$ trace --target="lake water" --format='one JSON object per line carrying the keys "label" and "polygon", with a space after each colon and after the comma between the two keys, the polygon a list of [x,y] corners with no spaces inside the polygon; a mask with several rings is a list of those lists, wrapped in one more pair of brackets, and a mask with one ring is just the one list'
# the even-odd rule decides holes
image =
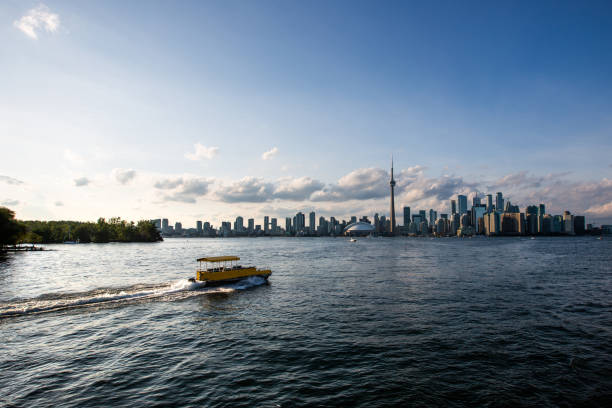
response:
{"label": "lake water", "polygon": [[[12,254],[0,260],[0,406],[44,407],[144,406],[277,407],[310,406],[612,406],[612,241],[584,238],[414,239],[363,238],[354,243],[342,238],[171,239],[155,244],[48,245],[53,251]],[[244,264],[270,267],[273,272],[268,285],[257,279],[209,289],[187,281],[194,273],[198,256],[241,255]]]}

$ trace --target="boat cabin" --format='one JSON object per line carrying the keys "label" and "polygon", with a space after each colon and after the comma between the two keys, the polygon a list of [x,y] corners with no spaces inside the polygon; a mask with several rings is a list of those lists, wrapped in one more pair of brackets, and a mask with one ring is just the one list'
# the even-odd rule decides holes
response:
{"label": "boat cabin", "polygon": [[[198,271],[214,272],[218,272],[230,270],[243,269],[242,265],[236,263],[241,259],[236,256],[218,256],[216,257],[206,257],[197,259],[199,264]],[[204,268],[202,268],[202,264],[204,264]]]}

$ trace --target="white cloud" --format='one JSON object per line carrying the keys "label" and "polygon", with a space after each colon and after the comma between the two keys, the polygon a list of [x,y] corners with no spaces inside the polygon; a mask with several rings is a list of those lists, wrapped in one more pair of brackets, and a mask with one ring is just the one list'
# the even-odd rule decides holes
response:
{"label": "white cloud", "polygon": [[30,10],[18,20],[14,21],[13,25],[29,37],[36,40],[38,37],[37,31],[43,30],[51,33],[56,32],[60,25],[59,15],[55,13],[50,12],[49,8],[43,4],[40,5]]}
{"label": "white cloud", "polygon": [[214,183],[214,179],[196,178],[189,178],[179,177],[172,179],[166,179],[155,182],[154,187],[161,190],[172,190],[162,197],[162,201],[171,201],[187,203],[196,203],[198,197],[205,196],[208,192],[210,185]]}
{"label": "white cloud", "polygon": [[57,201],[53,204],[56,206],[60,207],[64,205],[63,202],[59,201]]}
{"label": "white cloud", "polygon": [[186,153],[185,156],[187,159],[195,161],[200,160],[207,159],[211,159],[215,157],[218,153],[219,149],[218,147],[207,147],[197,142],[194,146],[195,152],[193,153]]}
{"label": "white cloud", "polygon": [[23,181],[21,181],[19,180],[8,176],[0,175],[0,182],[4,182],[11,185],[19,185],[24,184]]}
{"label": "white cloud", "polygon": [[8,199],[1,202],[0,201],[0,205],[5,206],[16,206],[20,203],[19,202],[18,200],[14,200]]}
{"label": "white cloud", "polygon": [[269,160],[276,156],[278,152],[279,151],[277,147],[273,147],[272,149],[263,153],[261,157],[262,157],[263,160]]}
{"label": "white cloud", "polygon": [[84,177],[79,177],[81,178],[74,179],[74,183],[76,187],[86,186],[91,182],[88,178]]}
{"label": "white cloud", "polygon": [[120,183],[124,185],[126,184],[136,177],[136,171],[132,169],[123,169],[117,168],[112,171],[113,177]]}

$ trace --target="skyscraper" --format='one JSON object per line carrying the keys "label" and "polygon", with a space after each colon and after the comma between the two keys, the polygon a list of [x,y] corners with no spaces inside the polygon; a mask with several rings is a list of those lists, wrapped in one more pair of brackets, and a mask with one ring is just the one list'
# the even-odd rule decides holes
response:
{"label": "skyscraper", "polygon": [[248,229],[249,233],[252,233],[254,230],[254,220],[253,218],[249,218],[248,221]]}
{"label": "skyscraper", "polygon": [[464,195],[459,195],[457,196],[458,206],[458,210],[459,214],[462,214],[467,213],[467,197]]}
{"label": "skyscraper", "polygon": [[493,209],[492,199],[492,195],[491,194],[487,194],[487,206],[486,210],[489,212],[491,212]]}
{"label": "skyscraper", "polygon": [[495,208],[497,212],[503,212],[504,210],[504,201],[502,192],[497,192],[496,197],[496,201]]}
{"label": "skyscraper", "polygon": [[391,194],[390,201],[390,226],[389,231],[391,235],[395,234],[396,230],[395,214],[394,197],[394,188],[396,183],[393,177],[393,159],[392,157],[391,164],[391,169],[390,190]]}
{"label": "skyscraper", "polygon": [[315,230],[315,212],[313,211],[309,213],[309,225],[310,233],[313,234],[314,234]]}
{"label": "skyscraper", "polygon": [[269,232],[269,216],[264,216],[264,234],[268,234]]}
{"label": "skyscraper", "polygon": [[201,233],[202,231],[202,221],[197,221],[196,224],[196,228],[198,233]]}
{"label": "skyscraper", "polygon": [[457,209],[456,200],[452,200],[450,201],[451,205],[451,216],[457,213]]}
{"label": "skyscraper", "polygon": [[[403,224],[405,227],[409,226],[410,222],[410,207],[406,206],[404,207],[403,208]],[[375,224],[376,222],[378,217],[376,215],[375,220]]]}

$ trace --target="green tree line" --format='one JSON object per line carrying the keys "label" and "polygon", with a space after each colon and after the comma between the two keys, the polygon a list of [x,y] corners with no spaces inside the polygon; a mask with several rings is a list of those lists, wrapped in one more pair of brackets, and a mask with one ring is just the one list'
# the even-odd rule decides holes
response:
{"label": "green tree line", "polygon": [[14,212],[4,207],[0,207],[0,245],[12,245],[20,243],[61,243],[69,240],[83,243],[132,242],[155,242],[163,240],[153,223],[147,220],[142,220],[137,223],[129,222],[118,217],[107,220],[99,218],[97,222],[55,221],[21,221],[14,218]]}

